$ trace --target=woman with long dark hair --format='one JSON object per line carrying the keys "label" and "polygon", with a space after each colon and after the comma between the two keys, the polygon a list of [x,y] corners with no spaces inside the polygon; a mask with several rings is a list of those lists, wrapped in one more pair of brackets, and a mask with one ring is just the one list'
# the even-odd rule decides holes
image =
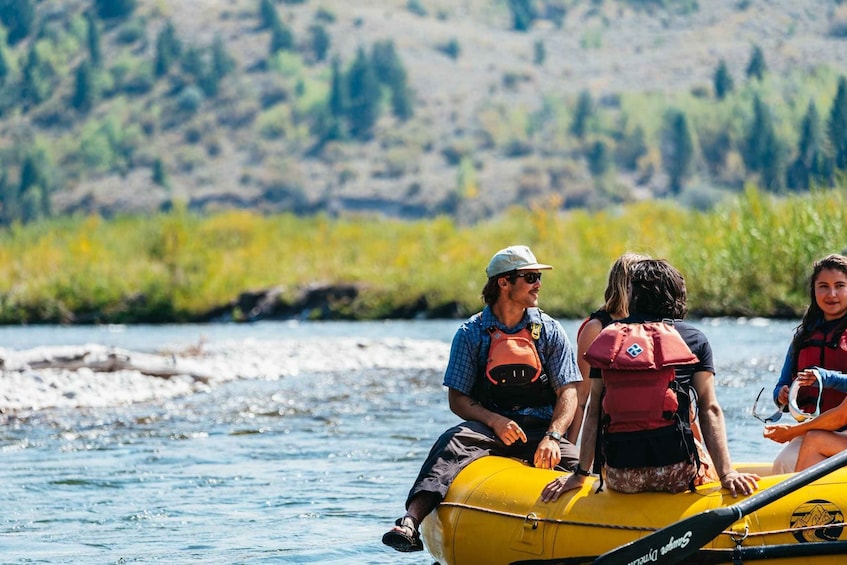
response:
{"label": "woman with long dark hair", "polygon": [[[836,253],[815,262],[808,286],[809,304],[803,317],[796,329],[778,381],[773,391],[774,402],[784,410],[788,409],[790,387],[793,381],[813,367],[843,372],[847,372],[847,257]],[[796,429],[783,423],[765,427],[764,436],[774,441],[787,444],[775,459],[773,469],[776,474],[796,471],[798,456],[808,425]],[[820,393],[806,386],[799,388],[797,404],[806,413],[826,412],[839,406],[847,396],[845,393],[827,386]]]}

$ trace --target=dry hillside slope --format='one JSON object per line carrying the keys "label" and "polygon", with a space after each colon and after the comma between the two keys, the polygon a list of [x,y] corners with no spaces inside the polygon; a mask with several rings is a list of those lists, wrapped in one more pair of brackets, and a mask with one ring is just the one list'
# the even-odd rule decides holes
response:
{"label": "dry hillside slope", "polygon": [[[331,37],[330,55],[325,62],[289,62],[291,67],[269,72],[261,68],[268,55],[269,33],[258,28],[258,0],[139,0],[135,16],[145,21],[146,42],[133,46],[133,56],[152,58],[156,33],[169,18],[184,42],[207,47],[218,33],[237,62],[237,72],[228,77],[217,100],[206,100],[198,113],[176,124],[164,124],[172,85],[159,83],[143,96],[104,100],[89,119],[122,112],[150,133],[127,171],[69,177],[54,198],[55,210],[150,211],[177,197],[204,211],[233,206],[272,210],[286,209],[382,212],[410,217],[457,210],[468,220],[484,216],[516,203],[549,202],[558,185],[542,178],[558,157],[538,139],[513,152],[504,151],[504,139],[524,140],[526,126],[519,114],[538,111],[549,98],[563,99],[572,107],[578,93],[587,89],[599,101],[620,92],[646,91],[668,93],[710,88],[715,66],[724,58],[734,76],[742,78],[753,44],[763,47],[770,72],[786,73],[823,64],[847,70],[847,42],[831,33],[834,20],[847,15],[834,0],[701,0],[699,10],[687,16],[662,10],[635,11],[625,2],[562,1],[554,4],[570,6],[560,26],[540,18],[529,32],[514,32],[505,0],[436,0],[421,2],[427,15],[412,13],[409,0],[309,0],[299,3],[276,3],[280,14],[295,34],[299,51],[305,52],[308,30],[320,13],[335,20],[324,24]],[[330,74],[328,61],[336,54],[348,66],[359,48],[392,39],[406,69],[415,98],[415,116],[404,124],[385,113],[368,143],[332,143],[316,153],[305,110],[293,111],[265,102],[276,97],[285,103],[297,99],[300,87],[313,102],[325,96]],[[473,162],[473,186],[461,190],[462,207],[448,206],[460,180],[460,164],[444,156],[459,152]],[[3,135],[8,145],[23,127],[41,128],[26,115],[4,120]],[[120,26],[111,26],[103,33],[110,64],[125,56],[116,41]],[[157,158],[163,159],[170,180],[167,188],[153,185],[149,165]],[[59,139],[80,134],[81,124],[63,128],[44,128],[42,134]],[[590,184],[586,171],[568,169],[562,182]],[[542,65],[534,61],[534,48],[542,41],[546,55]],[[443,48],[452,42],[460,48],[457,58],[450,57]],[[69,12],[84,4],[68,0]]]}

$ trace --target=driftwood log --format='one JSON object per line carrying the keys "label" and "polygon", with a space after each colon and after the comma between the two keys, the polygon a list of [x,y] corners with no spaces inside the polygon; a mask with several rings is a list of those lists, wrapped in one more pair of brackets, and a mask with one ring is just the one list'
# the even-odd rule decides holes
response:
{"label": "driftwood log", "polygon": [[[196,382],[208,384],[211,379],[210,375],[201,374],[179,366],[176,356],[172,354],[170,358],[153,355],[145,355],[146,359],[138,359],[126,352],[112,351],[105,354],[88,351],[82,351],[68,355],[59,355],[44,357],[40,359],[28,359],[25,364],[32,369],[59,369],[75,371],[84,368],[97,372],[136,371],[144,375],[166,379],[178,376],[188,376]],[[0,358],[0,366],[6,365]]]}

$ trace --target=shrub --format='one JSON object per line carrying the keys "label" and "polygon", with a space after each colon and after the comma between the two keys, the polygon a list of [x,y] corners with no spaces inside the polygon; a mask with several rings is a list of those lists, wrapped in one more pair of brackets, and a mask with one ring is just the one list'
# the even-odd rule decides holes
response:
{"label": "shrub", "polygon": [[833,12],[832,16],[830,19],[829,34],[830,36],[842,38],[847,36],[847,5],[837,6]]}
{"label": "shrub", "polygon": [[459,42],[456,38],[452,38],[448,42],[437,45],[436,49],[449,57],[454,60],[458,59],[461,52],[461,46]]}
{"label": "shrub", "polygon": [[117,18],[121,18],[129,16],[134,10],[136,6],[136,0],[94,0],[94,5],[98,16],[104,19]]}
{"label": "shrub", "polygon": [[408,0],[406,6],[410,12],[419,16],[424,17],[428,15],[428,13],[426,9],[420,0]]}
{"label": "shrub", "polygon": [[121,26],[116,36],[116,40],[119,44],[128,45],[135,43],[144,39],[146,35],[146,27],[145,22],[141,19],[135,19]]}
{"label": "shrub", "polygon": [[177,108],[182,112],[190,114],[196,113],[200,108],[204,100],[203,92],[197,87],[192,85],[182,89],[177,98]]}
{"label": "shrub", "polygon": [[14,45],[28,36],[32,30],[32,26],[35,20],[35,9],[32,0],[2,0],[0,3],[0,20],[8,32],[7,40],[10,45]]}

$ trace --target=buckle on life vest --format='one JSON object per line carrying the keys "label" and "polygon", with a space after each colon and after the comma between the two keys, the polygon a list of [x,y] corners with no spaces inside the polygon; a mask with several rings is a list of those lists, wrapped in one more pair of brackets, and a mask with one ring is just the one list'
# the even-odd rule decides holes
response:
{"label": "buckle on life vest", "polygon": [[533,322],[530,327],[532,339],[537,342],[540,338],[541,332],[541,324],[537,322]]}

